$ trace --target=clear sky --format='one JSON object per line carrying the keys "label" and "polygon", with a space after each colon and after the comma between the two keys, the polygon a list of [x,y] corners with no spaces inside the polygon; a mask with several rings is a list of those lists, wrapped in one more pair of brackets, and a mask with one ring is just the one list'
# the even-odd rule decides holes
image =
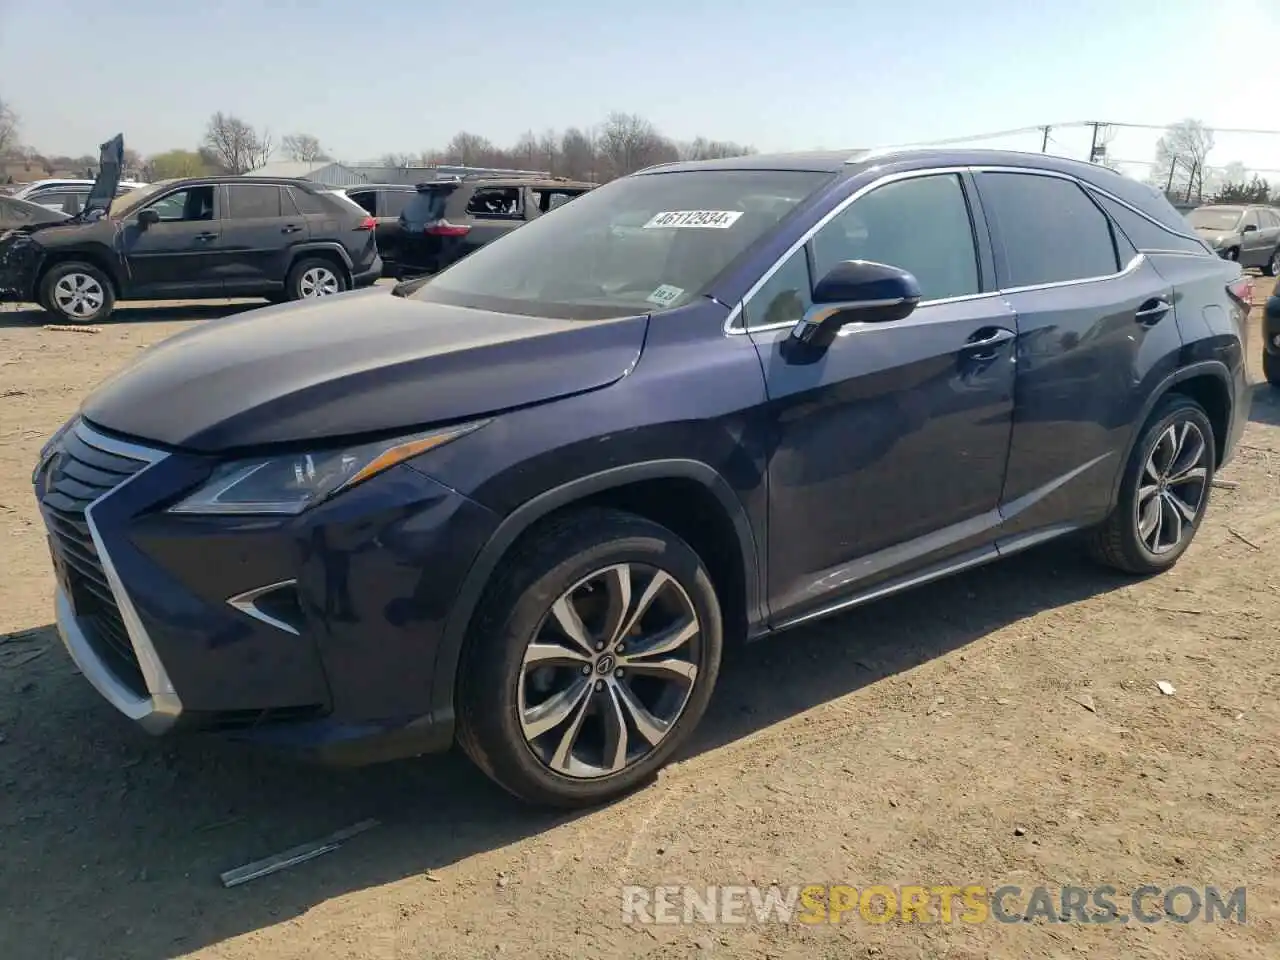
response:
{"label": "clear sky", "polygon": [[[612,110],[640,113],[677,140],[702,135],[748,143],[762,150],[857,147],[912,142],[1060,121],[1107,120],[1160,124],[1195,116],[1217,127],[1280,128],[1274,105],[1280,88],[1279,0],[827,0],[632,0],[494,0],[446,4],[427,0],[110,0],[0,0],[0,96],[19,110],[25,142],[50,153],[85,154],[119,130],[143,154],[196,144],[212,111],[228,111],[276,133],[310,132],[338,158],[355,160],[438,147],[463,128],[509,144],[524,130],[598,123]],[[1209,161],[1280,169],[1280,137],[1223,138]],[[1149,155],[1156,134],[1124,133],[1111,153]],[[1087,154],[1088,133],[1061,131],[1053,148],[1070,156]],[[1037,134],[980,145],[1040,149]]]}

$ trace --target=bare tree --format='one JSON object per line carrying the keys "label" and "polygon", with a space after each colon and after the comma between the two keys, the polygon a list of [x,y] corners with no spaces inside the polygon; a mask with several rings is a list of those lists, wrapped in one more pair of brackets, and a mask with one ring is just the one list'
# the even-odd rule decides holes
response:
{"label": "bare tree", "polygon": [[1161,189],[1185,194],[1188,200],[1194,195],[1198,199],[1203,199],[1205,191],[1206,160],[1214,145],[1214,133],[1201,120],[1187,119],[1168,127],[1156,144],[1156,158],[1148,181]]}
{"label": "bare tree", "polygon": [[271,155],[272,145],[270,133],[266,131],[260,134],[248,123],[232,115],[217,112],[210,119],[207,126],[203,144],[221,167],[233,174],[243,174],[264,164]]}
{"label": "bare tree", "polygon": [[415,155],[407,153],[388,153],[381,157],[379,162],[386,167],[399,170],[405,170],[417,165],[418,158]]}
{"label": "bare tree", "polygon": [[281,143],[281,147],[284,153],[292,160],[300,162],[311,162],[326,161],[330,158],[323,149],[318,138],[312,135],[304,133],[296,133],[283,136]]}
{"label": "bare tree", "polygon": [[560,151],[562,174],[573,179],[586,180],[594,179],[596,172],[596,151],[593,139],[577,127],[571,127],[565,131],[560,141]]}
{"label": "bare tree", "polygon": [[0,156],[18,148],[19,117],[10,105],[0,98]]}
{"label": "bare tree", "polygon": [[679,145],[680,160],[697,160],[716,159],[751,155],[755,153],[755,148],[730,141],[722,141],[712,140],[699,136],[692,141]]}
{"label": "bare tree", "polygon": [[538,139],[531,129],[521,135],[512,153],[513,165],[517,168],[529,170],[538,170],[537,162],[539,153]]}
{"label": "bare tree", "polygon": [[678,154],[673,144],[659,134],[651,122],[638,115],[615,112],[608,118],[601,131],[598,141],[598,152],[607,165],[609,173],[613,176],[623,176],[654,164],[678,159]]}
{"label": "bare tree", "polygon": [[559,141],[555,130],[549,128],[537,139],[537,166],[553,176],[561,175],[559,151]]}
{"label": "bare tree", "polygon": [[466,166],[480,166],[492,164],[499,152],[490,140],[477,134],[461,131],[454,136],[444,150],[445,155],[450,163]]}

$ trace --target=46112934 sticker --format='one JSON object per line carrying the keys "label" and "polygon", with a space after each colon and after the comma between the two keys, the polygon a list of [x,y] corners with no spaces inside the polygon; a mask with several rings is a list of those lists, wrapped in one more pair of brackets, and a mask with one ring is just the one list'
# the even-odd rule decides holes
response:
{"label": "46112934 sticker", "polygon": [[729,229],[742,215],[742,211],[684,210],[659,212],[644,224],[644,229],[678,228]]}

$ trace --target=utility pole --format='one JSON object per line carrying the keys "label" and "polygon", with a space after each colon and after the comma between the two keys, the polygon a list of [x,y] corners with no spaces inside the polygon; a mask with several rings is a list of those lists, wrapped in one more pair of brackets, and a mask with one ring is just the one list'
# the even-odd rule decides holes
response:
{"label": "utility pole", "polygon": [[1096,162],[1099,133],[1099,129],[1103,124],[1099,122],[1095,121],[1089,124],[1092,128],[1092,137],[1089,155],[1089,162],[1092,163]]}
{"label": "utility pole", "polygon": [[1046,154],[1050,132],[1052,128],[1048,125],[1042,126],[1043,135],[1041,152]]}
{"label": "utility pole", "polygon": [[1166,189],[1166,194],[1170,193],[1172,189],[1172,184],[1175,172],[1180,161],[1176,155],[1170,158],[1170,169]]}
{"label": "utility pole", "polygon": [[1190,172],[1186,194],[1186,202],[1190,202],[1193,186],[1200,168],[1200,161],[1193,161]]}

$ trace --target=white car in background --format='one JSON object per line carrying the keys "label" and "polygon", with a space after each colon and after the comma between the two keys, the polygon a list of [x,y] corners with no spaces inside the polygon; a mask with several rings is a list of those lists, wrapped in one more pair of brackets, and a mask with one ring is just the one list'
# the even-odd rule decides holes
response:
{"label": "white car in background", "polygon": [[[79,214],[95,181],[79,179],[45,179],[26,184],[10,195],[16,199],[25,200],[56,211],[71,215]],[[117,196],[147,185],[141,182],[121,180],[117,188]]]}

